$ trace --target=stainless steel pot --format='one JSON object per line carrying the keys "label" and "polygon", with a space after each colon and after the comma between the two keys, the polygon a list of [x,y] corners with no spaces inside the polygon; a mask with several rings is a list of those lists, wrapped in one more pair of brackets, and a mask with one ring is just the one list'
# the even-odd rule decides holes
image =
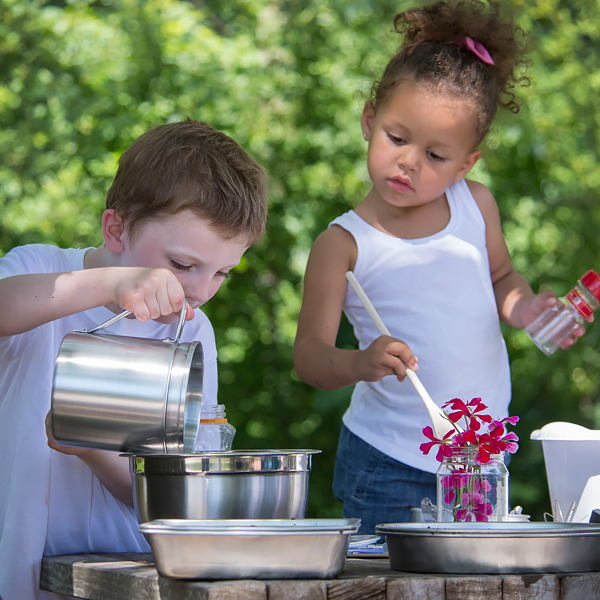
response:
{"label": "stainless steel pot", "polygon": [[184,305],[177,327],[176,339],[157,340],[97,333],[130,313],[125,311],[90,331],[76,331],[66,335],[61,344],[55,365],[52,390],[52,431],[57,443],[64,445],[130,452],[185,453],[193,451],[199,426],[202,398],[203,370],[203,354],[200,342],[178,343],[185,320],[186,309]]}
{"label": "stainless steel pot", "polygon": [[161,519],[191,519],[196,520],[229,519],[289,519],[304,518],[307,508],[311,457],[319,450],[255,450],[249,451],[205,452],[189,455],[134,455],[129,457],[134,487],[134,503],[137,517],[140,523]]}

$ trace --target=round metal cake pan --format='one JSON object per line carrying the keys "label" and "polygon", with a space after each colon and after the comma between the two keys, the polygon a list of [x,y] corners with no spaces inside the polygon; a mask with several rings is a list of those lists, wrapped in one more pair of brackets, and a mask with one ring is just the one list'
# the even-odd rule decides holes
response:
{"label": "round metal cake pan", "polygon": [[501,574],[581,572],[600,571],[600,525],[581,523],[505,523],[397,523],[377,525],[376,532],[386,537],[391,568],[396,571],[445,574]]}

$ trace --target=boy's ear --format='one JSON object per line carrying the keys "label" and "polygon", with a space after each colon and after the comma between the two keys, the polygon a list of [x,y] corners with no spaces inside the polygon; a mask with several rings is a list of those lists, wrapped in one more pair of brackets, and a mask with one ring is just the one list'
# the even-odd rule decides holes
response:
{"label": "boy's ear", "polygon": [[473,167],[482,155],[482,151],[478,149],[470,153],[467,157],[463,165],[457,174],[454,180],[455,183],[459,181],[465,177]]}
{"label": "boy's ear", "polygon": [[126,241],[127,237],[121,216],[113,209],[106,209],[102,216],[102,231],[106,247],[109,251],[115,254],[121,253],[125,248]]}
{"label": "boy's ear", "polygon": [[367,100],[363,109],[361,120],[361,127],[363,134],[364,139],[368,142],[370,137],[372,126],[373,121],[375,114],[374,106],[371,100]]}

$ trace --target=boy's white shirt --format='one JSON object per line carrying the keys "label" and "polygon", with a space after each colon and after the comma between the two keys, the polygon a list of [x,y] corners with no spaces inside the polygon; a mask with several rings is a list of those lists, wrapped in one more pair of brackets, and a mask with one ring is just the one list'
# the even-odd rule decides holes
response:
{"label": "boy's white shirt", "polygon": [[[0,339],[0,597],[4,600],[29,600],[58,597],[39,590],[41,556],[97,552],[149,552],[150,548],[139,530],[134,510],[115,499],[79,458],[54,451],[48,448],[44,421],[49,408],[55,358],[64,335],[76,329],[90,329],[115,315],[103,306],[52,322],[20,335]],[[52,246],[37,244],[14,249],[0,260],[0,278],[23,273],[72,271],[82,269],[85,249],[62,249]],[[197,309],[194,319],[186,322],[181,337],[182,342],[201,341],[204,356],[203,403],[217,404],[217,355],[213,329],[207,317]],[[176,324],[161,325],[153,321],[144,323],[131,319],[123,319],[106,330],[110,334],[152,338],[173,337]]]}

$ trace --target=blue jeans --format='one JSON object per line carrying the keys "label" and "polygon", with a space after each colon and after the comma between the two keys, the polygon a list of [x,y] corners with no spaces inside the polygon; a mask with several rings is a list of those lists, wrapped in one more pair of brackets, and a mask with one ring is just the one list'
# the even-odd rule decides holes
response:
{"label": "blue jeans", "polygon": [[344,518],[359,517],[361,521],[360,534],[373,534],[377,524],[413,521],[410,507],[420,507],[422,498],[427,497],[436,504],[436,475],[404,464],[379,451],[351,432],[346,426],[342,425],[337,452],[333,483],[333,495],[343,503],[343,514]]}

